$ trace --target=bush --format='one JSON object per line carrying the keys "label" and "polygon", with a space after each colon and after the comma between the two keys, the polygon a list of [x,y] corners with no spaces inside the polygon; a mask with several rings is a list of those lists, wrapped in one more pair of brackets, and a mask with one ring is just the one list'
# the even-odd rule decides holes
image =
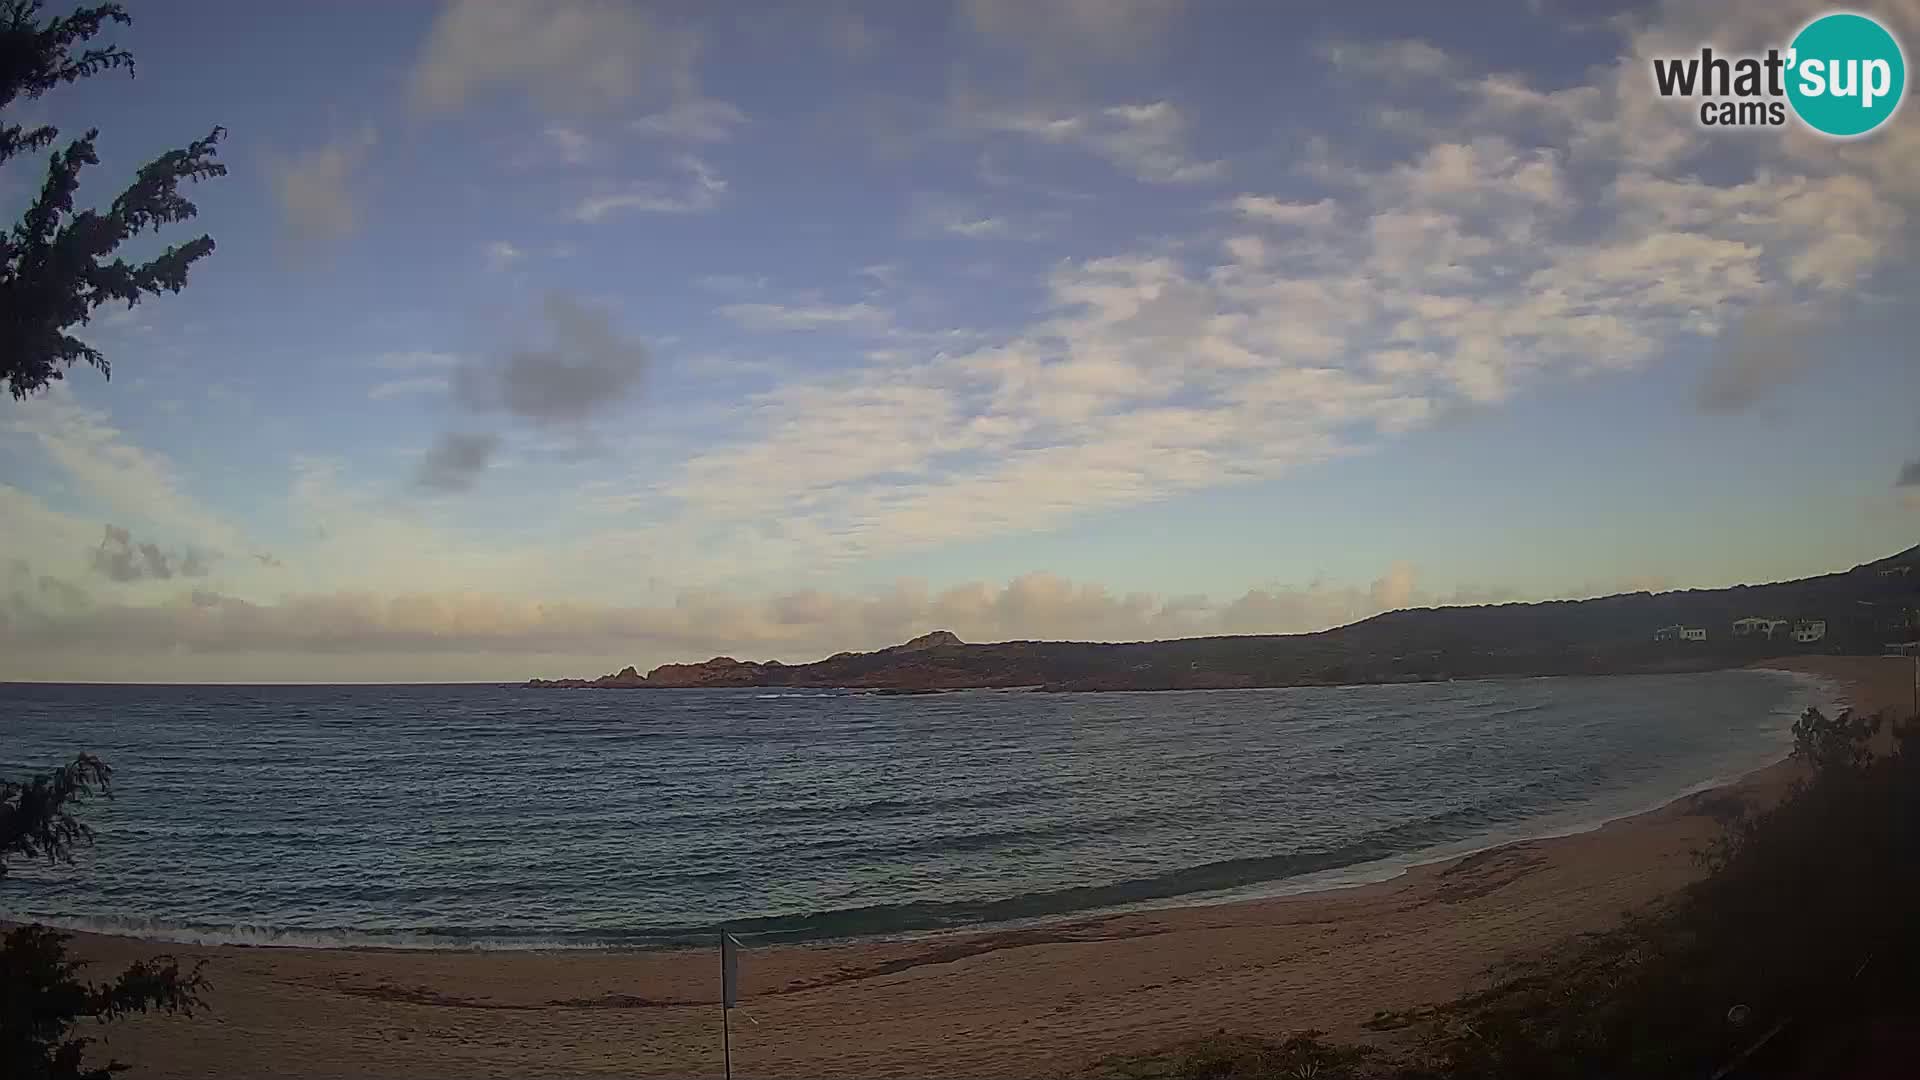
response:
{"label": "bush", "polygon": [[1374,1049],[1326,1043],[1318,1031],[1297,1032],[1277,1041],[1245,1035],[1226,1034],[1223,1030],[1216,1035],[1174,1044],[1149,1055],[1113,1058],[1097,1065],[1087,1074],[1105,1080],[1360,1080],[1377,1074],[1366,1071],[1376,1056]]}
{"label": "bush", "polygon": [[[209,986],[199,966],[184,974],[172,957],[163,955],[133,964],[110,984],[93,984],[79,979],[84,964],[66,955],[68,936],[38,925],[9,930],[0,940],[0,1076],[13,1080],[104,1080],[130,1066],[110,1059],[105,1065],[87,1066],[83,1055],[91,1040],[71,1034],[83,1018],[104,1023],[135,1012],[159,1011],[187,1014],[203,1004],[201,995]],[[50,863],[71,863],[75,848],[92,844],[93,832],[72,813],[91,796],[111,797],[109,766],[84,753],[71,764],[23,781],[0,781],[0,881],[5,879],[9,858],[43,858]]]}

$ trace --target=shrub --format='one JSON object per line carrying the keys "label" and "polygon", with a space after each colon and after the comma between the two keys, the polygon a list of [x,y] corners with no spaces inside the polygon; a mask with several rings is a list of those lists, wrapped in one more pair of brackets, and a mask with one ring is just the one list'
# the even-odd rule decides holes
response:
{"label": "shrub", "polygon": [[[174,958],[164,955],[134,963],[111,983],[94,984],[79,978],[84,964],[67,956],[68,936],[39,925],[10,929],[0,940],[0,1076],[13,1080],[104,1080],[130,1067],[115,1060],[89,1067],[83,1058],[90,1041],[71,1032],[84,1018],[103,1023],[137,1012],[158,1011],[187,1014],[200,1005],[208,984],[199,966],[184,974]],[[69,765],[20,781],[0,781],[0,881],[5,879],[8,859],[43,858],[50,863],[72,863],[74,849],[92,844],[93,832],[72,813],[91,796],[111,797],[109,766],[84,753]]]}

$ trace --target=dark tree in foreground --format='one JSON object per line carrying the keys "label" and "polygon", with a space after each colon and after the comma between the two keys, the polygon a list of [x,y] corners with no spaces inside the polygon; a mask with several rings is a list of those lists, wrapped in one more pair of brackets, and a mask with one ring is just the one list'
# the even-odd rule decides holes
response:
{"label": "dark tree in foreground", "polygon": [[[180,193],[180,183],[225,175],[226,167],[214,160],[223,129],[216,127],[209,135],[142,166],[132,184],[103,211],[74,209],[80,170],[98,163],[95,128],[50,154],[46,177],[37,197],[12,229],[0,234],[0,377],[17,400],[43,389],[81,359],[110,377],[110,364],[103,354],[67,331],[88,322],[94,309],[114,300],[133,306],[144,296],[183,289],[191,265],[215,249],[209,235],[172,246],[148,261],[133,264],[114,254],[123,243],[141,233],[193,218],[198,208]],[[132,54],[113,46],[80,48],[110,23],[128,24],[131,20],[118,2],[77,9],[67,16],[41,19],[41,0],[0,0],[0,111],[23,99],[32,101],[57,86],[117,68],[133,72]],[[60,132],[49,124],[30,129],[0,119],[0,167],[19,154],[52,147]]]}
{"label": "dark tree in foreground", "polygon": [[[79,977],[84,964],[66,955],[67,935],[36,925],[9,930],[0,940],[0,1075],[15,1080],[103,1080],[129,1067],[116,1061],[88,1067],[81,1059],[90,1040],[70,1033],[81,1020],[109,1021],[136,1012],[158,1011],[188,1013],[203,1003],[200,995],[208,986],[198,967],[184,974],[171,956],[158,956],[135,963],[108,984],[89,983]],[[93,794],[111,798],[109,766],[84,753],[70,765],[21,781],[0,781],[0,881],[6,877],[9,859],[30,859],[72,864],[74,849],[92,844],[93,833],[73,812]]]}

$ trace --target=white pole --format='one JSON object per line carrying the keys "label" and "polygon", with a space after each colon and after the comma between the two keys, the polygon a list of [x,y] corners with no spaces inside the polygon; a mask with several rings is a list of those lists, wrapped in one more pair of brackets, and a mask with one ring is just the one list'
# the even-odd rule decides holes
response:
{"label": "white pole", "polygon": [[727,935],[723,928],[721,936],[722,992],[723,1027],[723,1049],[724,1075],[727,1080],[731,1078],[730,1047],[730,1031],[729,1014],[732,1003],[731,996],[731,969],[728,963],[728,946]]}

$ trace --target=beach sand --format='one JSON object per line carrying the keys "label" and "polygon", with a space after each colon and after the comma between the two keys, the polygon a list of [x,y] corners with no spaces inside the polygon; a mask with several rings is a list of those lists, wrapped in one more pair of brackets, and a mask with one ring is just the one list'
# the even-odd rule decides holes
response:
{"label": "beach sand", "polygon": [[[1300,896],[1060,921],[1038,929],[954,934],[905,942],[773,947],[748,951],[741,962],[742,1008],[732,1014],[735,1076],[1034,1076],[1074,1069],[1096,1058],[1217,1030],[1270,1035],[1309,1027],[1354,1037],[1375,1011],[1438,1002],[1459,993],[1498,959],[1596,928],[1686,882],[1698,872],[1691,853],[1719,831],[1710,811],[1727,794],[1764,802],[1786,790],[1797,767],[1784,761],[1733,783],[1582,834],[1509,845],[1419,868],[1386,882]],[[719,1076],[721,1047],[717,951],[494,953],[179,946],[78,934],[73,945],[99,978],[134,959],[164,951],[208,964],[213,1012],[194,1020],[142,1017],[97,1030],[103,1051],[138,1064],[138,1076]],[[1912,661],[1853,658],[1810,658],[1767,665],[1834,678],[1862,711],[1910,710]]]}

